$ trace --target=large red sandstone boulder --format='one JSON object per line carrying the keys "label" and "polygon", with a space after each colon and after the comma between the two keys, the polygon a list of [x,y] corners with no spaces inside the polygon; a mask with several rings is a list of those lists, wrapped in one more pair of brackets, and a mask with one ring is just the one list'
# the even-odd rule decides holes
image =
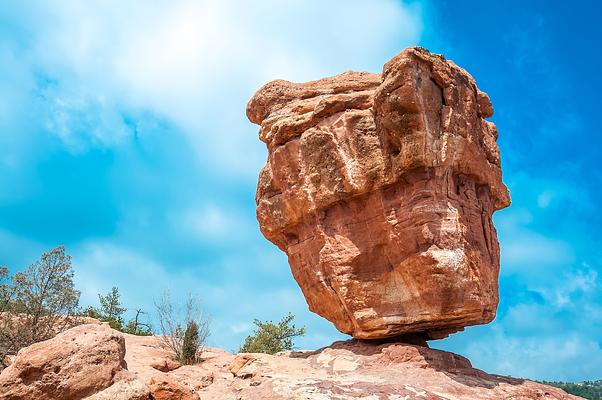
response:
{"label": "large red sandstone boulder", "polygon": [[473,78],[464,70],[442,56],[414,47],[405,50],[386,64],[382,74],[348,72],[334,77],[298,84],[280,80],[268,83],[256,93],[247,106],[247,115],[252,122],[261,125],[259,137],[268,147],[268,160],[260,175],[257,192],[257,215],[262,233],[287,254],[293,274],[303,292],[311,310],[332,321],[339,330],[359,338],[373,339],[390,337],[410,332],[426,332],[428,338],[439,338],[470,325],[487,323],[494,318],[498,302],[499,248],[491,217],[493,212],[510,205],[508,190],[502,181],[496,126],[485,119],[494,113],[489,97],[478,89]]}
{"label": "large red sandstone boulder", "polygon": [[96,393],[110,386],[120,378],[124,371],[125,342],[123,336],[106,325],[98,324],[85,324],[68,330],[49,340],[37,343],[19,351],[14,362],[0,374],[0,400],[79,400]]}

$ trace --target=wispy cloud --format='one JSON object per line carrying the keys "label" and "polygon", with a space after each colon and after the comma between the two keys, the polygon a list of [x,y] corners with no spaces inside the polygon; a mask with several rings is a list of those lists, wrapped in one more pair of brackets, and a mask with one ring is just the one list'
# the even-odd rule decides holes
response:
{"label": "wispy cloud", "polygon": [[594,338],[574,332],[568,332],[546,337],[521,337],[505,333],[501,326],[497,326],[493,329],[489,330],[488,341],[478,341],[467,345],[466,355],[477,365],[486,366],[488,370],[493,370],[499,373],[519,377],[538,377],[545,374],[545,379],[570,380],[597,379],[596,371],[600,371],[602,367],[602,349],[599,344]]}
{"label": "wispy cloud", "polygon": [[[591,252],[591,243],[584,233],[588,228],[588,222],[573,218],[561,219],[573,210],[583,212],[590,208],[590,197],[584,190],[563,179],[540,178],[535,169],[528,174],[524,172],[513,175],[508,180],[513,198],[513,206],[495,215],[502,254],[500,281],[501,300],[496,320],[489,326],[468,328],[463,335],[457,335],[434,345],[467,355],[476,367],[502,374],[539,379],[575,380],[598,379],[602,349],[602,344],[599,340],[602,334],[602,286],[598,278],[599,262]],[[542,195],[549,196],[542,208]]]}
{"label": "wispy cloud", "polygon": [[405,46],[418,41],[421,29],[420,8],[416,5],[409,6],[391,1],[376,1],[368,5],[360,1],[346,2],[343,8],[340,4],[315,1],[278,2],[184,1],[174,2],[107,2],[82,4],[70,2],[39,3],[40,10],[26,23],[32,43],[18,55],[32,73],[51,81],[40,94],[48,103],[50,131],[58,135],[69,148],[81,150],[86,142],[107,144],[118,143],[124,135],[133,133],[123,123],[124,115],[135,110],[148,110],[174,123],[187,137],[200,160],[225,168],[224,173],[249,175],[249,171],[256,171],[265,154],[255,137],[255,130],[243,118],[246,101],[261,84],[273,79],[308,80],[352,68],[379,70],[383,60]]}

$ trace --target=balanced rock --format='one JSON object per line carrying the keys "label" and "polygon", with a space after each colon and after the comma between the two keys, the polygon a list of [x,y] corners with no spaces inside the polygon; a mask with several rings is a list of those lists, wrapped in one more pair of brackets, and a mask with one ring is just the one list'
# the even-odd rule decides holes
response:
{"label": "balanced rock", "polygon": [[311,310],[333,322],[340,331],[365,339],[387,338],[410,332],[425,332],[428,338],[439,338],[470,325],[487,323],[494,318],[498,302],[499,248],[491,217],[494,212],[510,205],[509,193],[502,181],[496,126],[485,119],[494,113],[489,97],[478,89],[473,78],[464,70],[445,58],[417,47],[405,49],[385,65],[382,74],[349,72],[307,83],[293,83],[281,80],[270,82],[257,92],[247,106],[247,118],[261,126],[259,136],[267,144],[268,160],[260,174],[257,192],[257,215],[262,233],[287,254],[293,274],[303,292]]}

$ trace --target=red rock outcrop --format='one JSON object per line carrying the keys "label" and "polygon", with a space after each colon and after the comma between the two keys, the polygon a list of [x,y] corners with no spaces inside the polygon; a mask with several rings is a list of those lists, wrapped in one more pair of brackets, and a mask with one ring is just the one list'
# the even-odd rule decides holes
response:
{"label": "red rock outcrop", "polygon": [[493,212],[510,205],[508,190],[502,181],[496,126],[485,119],[494,113],[489,97],[478,89],[473,78],[464,70],[445,58],[417,47],[405,50],[385,64],[382,74],[348,72],[308,83],[295,83],[279,80],[268,83],[256,93],[247,106],[248,119],[261,126],[259,137],[268,147],[268,161],[260,174],[257,192],[257,215],[262,233],[287,254],[293,274],[303,292],[311,310],[333,322],[340,331],[365,339],[387,338],[410,332],[426,332],[428,338],[439,338],[470,325],[487,323],[494,318],[498,302],[499,247],[491,218]]}
{"label": "red rock outcrop", "polygon": [[80,400],[103,390],[122,378],[125,373],[125,343],[123,335],[104,324],[86,324],[70,329],[48,340],[34,344],[19,351],[14,362],[0,374],[0,400]]}
{"label": "red rock outcrop", "polygon": [[[369,399],[439,399],[443,400],[506,399],[533,399],[566,400],[579,399],[559,389],[526,380],[492,375],[473,368],[468,360],[458,355],[421,346],[401,343],[378,344],[365,341],[338,342],[328,347],[314,351],[283,352],[275,355],[259,354],[232,354],[218,349],[206,348],[199,365],[185,365],[168,372],[160,372],[154,367],[169,362],[172,354],[162,346],[159,337],[139,337],[120,333],[101,325],[85,325],[60,334],[54,339],[31,346],[21,351],[15,364],[0,373],[0,398],[4,400],[199,400],[210,400]],[[125,371],[123,352],[124,337],[127,367]]]}
{"label": "red rock outcrop", "polygon": [[154,400],[199,400],[198,394],[194,393],[192,390],[169,375],[163,375],[161,376],[156,376],[152,378],[149,384],[151,398]]}
{"label": "red rock outcrop", "polygon": [[579,399],[559,389],[527,380],[491,375],[473,368],[468,360],[455,354],[425,347],[400,343],[376,344],[364,341],[337,342],[328,347],[314,351],[286,352],[274,355],[260,354],[231,354],[218,349],[208,348],[204,353],[200,365],[184,366],[174,371],[163,373],[150,367],[160,356],[169,357],[169,353],[161,349],[158,341],[152,337],[134,338],[126,334],[127,354],[131,353],[136,362],[128,362],[129,370],[145,383],[149,380],[178,382],[180,387],[192,388],[203,400],[247,400],[334,399],[338,400],[355,399],[419,400],[430,399],[450,400],[501,399],[531,399],[566,400]]}

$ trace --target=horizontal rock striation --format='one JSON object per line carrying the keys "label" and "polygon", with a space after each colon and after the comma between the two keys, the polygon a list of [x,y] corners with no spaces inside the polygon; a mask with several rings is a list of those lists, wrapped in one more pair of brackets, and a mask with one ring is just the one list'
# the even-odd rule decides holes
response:
{"label": "horizontal rock striation", "polygon": [[439,338],[470,325],[487,323],[494,318],[498,302],[499,247],[491,218],[494,211],[510,205],[509,193],[502,181],[496,126],[485,119],[494,113],[489,97],[479,90],[471,76],[452,62],[418,47],[405,50],[388,62],[380,74],[350,72],[308,83],[295,83],[279,80],[268,83],[256,93],[247,106],[248,119],[261,126],[259,136],[268,147],[268,160],[260,174],[257,192],[257,215],[262,233],[287,254],[294,277],[300,286],[311,310],[333,322],[340,331],[364,339],[380,339],[412,332],[426,332],[427,338]]}

